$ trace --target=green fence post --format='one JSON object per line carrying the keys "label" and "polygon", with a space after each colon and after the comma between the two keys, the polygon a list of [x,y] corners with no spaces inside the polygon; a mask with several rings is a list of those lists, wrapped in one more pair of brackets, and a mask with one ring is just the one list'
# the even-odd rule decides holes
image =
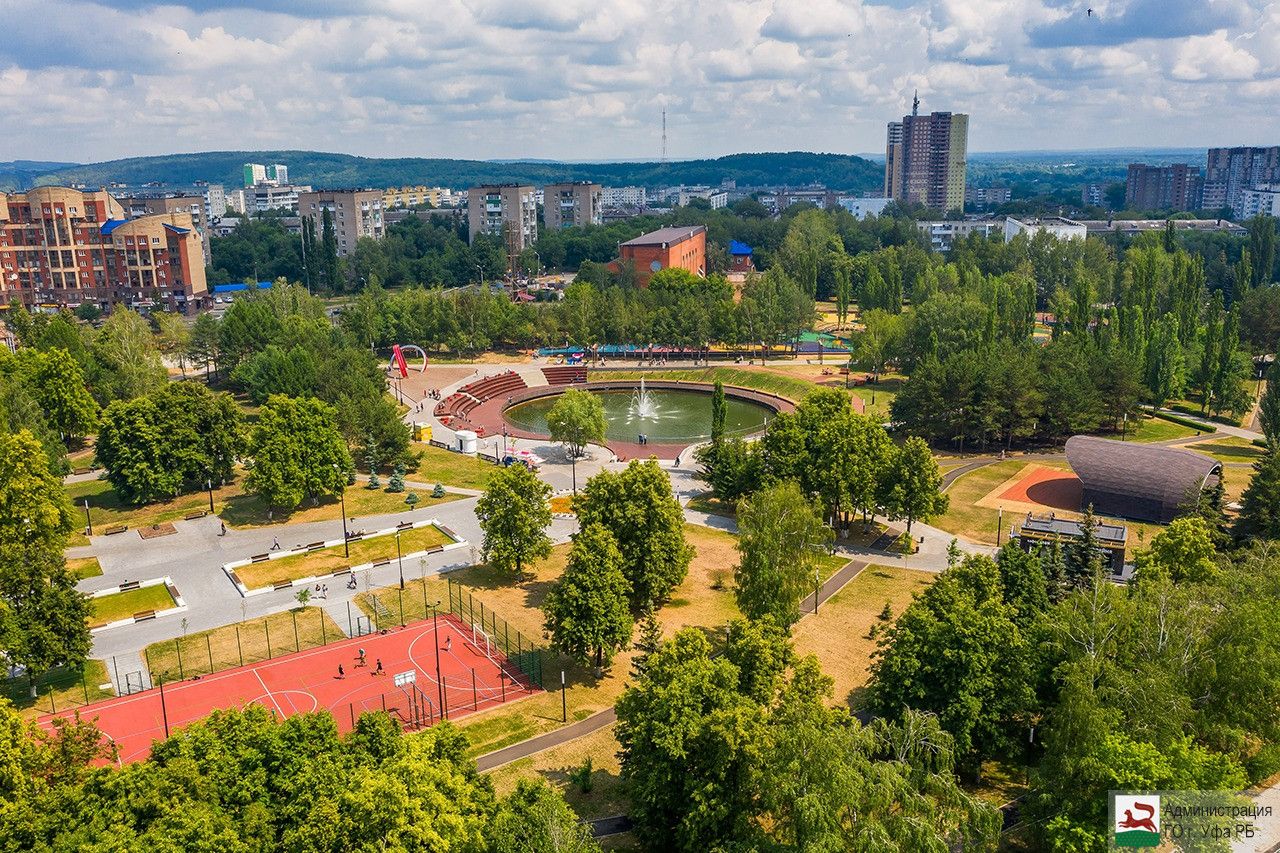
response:
{"label": "green fence post", "polygon": [[319,617],[322,636],[322,646],[327,645],[327,633],[325,624],[323,611],[320,611]]}
{"label": "green fence post", "polygon": [[297,611],[291,609],[293,627],[293,631],[295,635],[295,652],[300,651],[300,642],[297,624]]}
{"label": "green fence post", "polygon": [[244,664],[242,647],[239,629],[239,625],[235,624],[235,631],[237,643],[237,648],[240,666],[243,667]]}
{"label": "green fence post", "polygon": [[185,675],[184,670],[179,640],[175,637],[175,647],[180,673],[180,680],[185,679]]}
{"label": "green fence post", "polygon": [[269,632],[269,624],[268,620],[264,618],[264,631],[266,638],[266,640],[268,659],[271,659],[273,655]]}
{"label": "green fence post", "polygon": [[85,705],[89,704],[89,699],[85,674],[85,669],[83,664],[80,672],[82,688],[84,693],[85,701]]}
{"label": "green fence post", "polygon": [[[154,680],[149,660],[149,653],[146,646],[143,650],[144,654],[144,661],[147,672],[147,680],[150,685],[154,687]],[[117,669],[117,686],[119,686],[118,667]]]}
{"label": "green fence post", "polygon": [[400,612],[400,624],[402,628],[405,627],[405,623],[403,601],[403,589],[397,590],[398,596],[398,604]]}
{"label": "green fence post", "polygon": [[211,647],[211,639],[208,633],[206,635],[206,641],[209,664],[209,672],[213,674],[214,670]]}

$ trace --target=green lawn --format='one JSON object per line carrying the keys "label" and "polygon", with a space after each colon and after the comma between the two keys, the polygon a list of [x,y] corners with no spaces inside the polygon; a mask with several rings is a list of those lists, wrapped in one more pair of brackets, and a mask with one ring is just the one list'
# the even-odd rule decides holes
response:
{"label": "green lawn", "polygon": [[168,609],[176,605],[166,585],[162,583],[154,585],[98,597],[92,600],[93,613],[90,618],[90,625],[94,627],[133,616],[139,612]]}
{"label": "green lawn", "polygon": [[406,479],[416,482],[433,485],[437,483],[462,488],[483,490],[496,467],[471,456],[446,450],[423,443],[414,442],[413,447],[420,457],[418,470],[407,474]]}
{"label": "green lawn", "polygon": [[856,386],[851,389],[852,393],[861,398],[865,406],[864,413],[881,421],[887,421],[890,416],[890,407],[900,388],[905,378],[897,375],[883,375],[878,383]]}
{"label": "green lawn", "polygon": [[1197,434],[1197,430],[1158,417],[1140,417],[1136,420],[1130,419],[1125,436],[1126,440],[1149,443],[1192,437]]}
{"label": "green lawn", "polygon": [[[268,506],[259,496],[239,493],[228,499],[219,512],[219,517],[232,527],[252,528],[284,523],[292,524],[328,520],[340,520],[342,516],[342,502],[336,497],[325,497],[313,506],[310,500],[304,500],[303,504],[291,511],[275,510],[268,520]],[[460,495],[448,494],[442,498],[433,498],[430,491],[416,488],[397,493],[387,492],[385,488],[369,489],[363,481],[346,488],[344,498],[347,517],[353,517],[408,512],[459,499]],[[406,497],[411,491],[420,499],[412,508],[404,502]]]}
{"label": "green lawn", "polygon": [[[139,506],[124,503],[106,480],[92,480],[66,485],[67,492],[77,510],[76,523],[82,526],[84,519],[84,503],[88,500],[94,535],[101,535],[108,526],[125,525],[134,528],[180,519],[192,512],[208,509],[208,492],[201,492],[180,496],[171,500]],[[215,507],[240,491],[238,483],[214,489]],[[71,545],[89,544],[81,534],[72,536]]]}
{"label": "green lawn", "polygon": [[88,557],[86,558],[73,558],[66,561],[68,568],[75,577],[81,580],[92,577],[100,576],[104,573],[97,557]]}
{"label": "green lawn", "polygon": [[205,674],[318,646],[342,639],[346,636],[328,614],[318,607],[305,607],[273,614],[265,618],[241,622],[152,644],[144,649],[143,657],[153,680],[162,677],[167,680],[189,677],[196,674]]}
{"label": "green lawn", "polygon": [[[1028,460],[1010,460],[985,466],[962,475],[954,481],[946,492],[950,502],[948,510],[944,515],[930,522],[933,526],[974,541],[996,545],[998,510],[973,505],[1029,464]],[[1005,513],[1005,531],[1009,525],[1017,520],[1013,513]],[[1065,467],[1060,464],[1055,467]]]}
{"label": "green lawn", "polygon": [[[275,582],[328,574],[347,566],[353,566],[397,557],[397,536],[389,534],[350,543],[349,556],[345,555],[343,546],[339,545],[309,553],[256,563],[236,569],[236,573],[248,589],[271,586]],[[408,554],[452,543],[452,539],[435,525],[429,525],[405,531],[399,535],[399,554]]]}
{"label": "green lawn", "polygon": [[1206,454],[1223,463],[1251,463],[1265,455],[1265,450],[1253,444],[1250,440],[1235,436],[1224,436],[1183,446],[1187,449]]}
{"label": "green lawn", "polygon": [[85,662],[83,671],[60,668],[41,675],[37,680],[37,697],[31,698],[28,678],[24,676],[3,681],[3,696],[11,700],[23,718],[32,719],[44,714],[53,713],[108,698],[113,695],[109,683],[109,678],[104,661],[91,659]]}

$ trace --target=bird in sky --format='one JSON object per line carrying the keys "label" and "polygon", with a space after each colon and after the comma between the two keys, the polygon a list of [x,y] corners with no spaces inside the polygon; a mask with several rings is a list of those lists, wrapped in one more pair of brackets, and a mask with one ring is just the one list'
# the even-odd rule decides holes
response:
{"label": "bird in sky", "polygon": [[1088,7],[1087,12],[1087,16],[1092,18],[1093,14],[1093,9]]}

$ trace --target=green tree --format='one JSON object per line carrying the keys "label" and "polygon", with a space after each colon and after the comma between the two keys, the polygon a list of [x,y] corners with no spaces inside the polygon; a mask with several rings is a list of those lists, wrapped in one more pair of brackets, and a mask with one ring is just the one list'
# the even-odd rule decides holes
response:
{"label": "green tree", "polygon": [[622,572],[622,557],[610,532],[600,525],[585,526],[575,535],[563,575],[548,594],[543,607],[553,649],[584,664],[590,662],[599,670],[611,663],[614,653],[629,641],[633,625],[628,604],[629,585]]}
{"label": "green tree", "polygon": [[949,498],[941,492],[942,479],[936,462],[924,441],[916,437],[908,438],[893,460],[891,480],[893,484],[889,491],[886,506],[893,518],[905,519],[907,523],[906,532],[910,534],[913,522],[917,520],[926,521],[947,511]]}
{"label": "green tree", "polygon": [[210,482],[225,482],[230,479],[243,445],[241,418],[235,402],[228,394],[211,392],[206,386],[194,382],[172,383],[147,396],[112,403],[104,412],[96,448],[97,458],[106,470],[106,478],[125,502],[142,503],[171,498],[186,491],[202,489]]}
{"label": "green tree", "polygon": [[524,465],[511,465],[496,471],[490,478],[484,494],[476,504],[476,515],[484,534],[482,556],[485,561],[502,571],[521,575],[529,562],[549,556],[552,543],[546,531],[552,520],[549,502],[551,487]]}
{"label": "green tree", "polygon": [[568,389],[556,400],[547,416],[548,431],[551,439],[564,445],[574,466],[574,482],[576,491],[576,459],[583,455],[588,442],[603,443],[605,436],[605,422],[603,404],[595,394],[577,389]]}
{"label": "green tree", "polygon": [[158,330],[156,335],[158,347],[164,356],[177,361],[184,376],[186,360],[192,337],[192,329],[178,313],[160,313],[154,316]]}
{"label": "green tree", "polygon": [[1029,671],[1031,650],[1015,619],[1017,611],[1004,600],[999,568],[990,558],[973,556],[941,574],[935,583],[919,595],[880,639],[872,663],[871,697],[876,710],[890,719],[899,719],[908,708],[937,714],[942,726],[954,737],[957,751],[975,768],[982,758],[1011,748],[1015,739],[1014,725],[1025,718],[1034,700]]}
{"label": "green tree", "polygon": [[1203,583],[1211,580],[1217,575],[1216,551],[1210,529],[1202,517],[1192,515],[1175,519],[1151,541],[1150,547],[1136,558],[1138,578],[1144,581],[1156,575],[1167,576],[1176,583]]}
{"label": "green tree", "polygon": [[724,435],[726,412],[726,404],[723,383],[717,380],[714,386],[711,405],[711,429],[710,438],[712,445],[718,446],[723,439]]}
{"label": "green tree", "polygon": [[544,851],[548,853],[598,853],[601,848],[593,838],[590,827],[582,822],[564,801],[563,797],[542,780],[518,780],[515,790],[504,800],[498,813],[487,832],[490,853],[525,853],[529,851]]}
{"label": "green tree", "polygon": [[186,358],[195,365],[204,365],[207,377],[211,366],[216,371],[219,358],[218,340],[219,332],[219,321],[210,313],[201,313],[197,317],[193,325],[187,347]]}
{"label": "green tree", "polygon": [[740,556],[739,564],[735,571],[735,598],[742,613],[750,619],[772,616],[778,624],[788,627],[799,618],[799,603],[802,597],[815,586],[820,556],[824,554],[833,534],[794,482],[784,482],[767,488],[739,501],[737,511],[739,535],[737,546]]}
{"label": "green tree", "polygon": [[1280,453],[1271,451],[1254,463],[1254,473],[1240,500],[1241,508],[1233,529],[1233,534],[1237,540],[1257,539],[1262,540],[1280,539]]}
{"label": "green tree", "polygon": [[66,439],[82,436],[92,432],[97,422],[98,406],[87,389],[80,364],[66,349],[56,348],[43,351],[23,350],[17,355],[18,374],[25,383],[41,409],[48,424]]}
{"label": "green tree", "polygon": [[1275,362],[1267,371],[1265,386],[1259,403],[1258,420],[1260,428],[1265,438],[1270,452],[1275,454],[1280,448],[1280,362]]}
{"label": "green tree", "polygon": [[633,460],[622,472],[604,471],[591,478],[573,503],[581,527],[599,523],[611,532],[623,557],[623,573],[630,585],[632,607],[637,610],[666,601],[673,589],[685,579],[694,551],[685,541],[683,531],[683,512],[672,491],[668,476],[654,460],[642,462]]}
{"label": "green tree", "polygon": [[10,663],[26,670],[34,697],[38,675],[56,666],[80,667],[88,655],[90,644],[87,622],[92,606],[75,588],[76,578],[68,571],[62,555],[73,520],[71,507],[59,478],[51,473],[39,443],[30,432],[23,430],[13,434],[0,434],[0,651]]}
{"label": "green tree", "polygon": [[1249,252],[1253,261],[1251,278],[1253,287],[1261,287],[1271,283],[1276,257],[1277,234],[1276,219],[1268,215],[1259,215],[1248,221],[1249,239]]}
{"label": "green tree", "polygon": [[269,507],[293,510],[308,496],[316,503],[321,496],[338,496],[345,488],[348,473],[353,464],[345,442],[335,424],[336,413],[333,407],[315,398],[294,398],[278,395],[268,398],[251,433],[248,449],[253,464],[245,480],[245,490],[262,497]]}
{"label": "green tree", "polygon": [[129,309],[116,309],[103,325],[93,345],[93,354],[97,367],[91,379],[97,398],[103,403],[118,399],[127,400],[156,391],[166,382],[167,377],[155,339],[146,320]]}

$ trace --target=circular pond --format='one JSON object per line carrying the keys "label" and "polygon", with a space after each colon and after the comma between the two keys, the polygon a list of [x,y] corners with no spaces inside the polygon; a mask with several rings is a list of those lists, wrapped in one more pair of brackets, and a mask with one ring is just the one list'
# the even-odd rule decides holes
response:
{"label": "circular pond", "polygon": [[[602,400],[606,423],[606,440],[633,443],[641,433],[653,444],[690,444],[709,439],[711,430],[711,397],[709,393],[686,390],[646,389],[643,396],[638,389],[591,391]],[[745,435],[762,431],[774,414],[773,410],[761,404],[731,396],[726,396],[725,435]],[[503,416],[513,427],[539,434],[548,434],[547,415],[559,397],[548,396],[517,404],[505,410]]]}

